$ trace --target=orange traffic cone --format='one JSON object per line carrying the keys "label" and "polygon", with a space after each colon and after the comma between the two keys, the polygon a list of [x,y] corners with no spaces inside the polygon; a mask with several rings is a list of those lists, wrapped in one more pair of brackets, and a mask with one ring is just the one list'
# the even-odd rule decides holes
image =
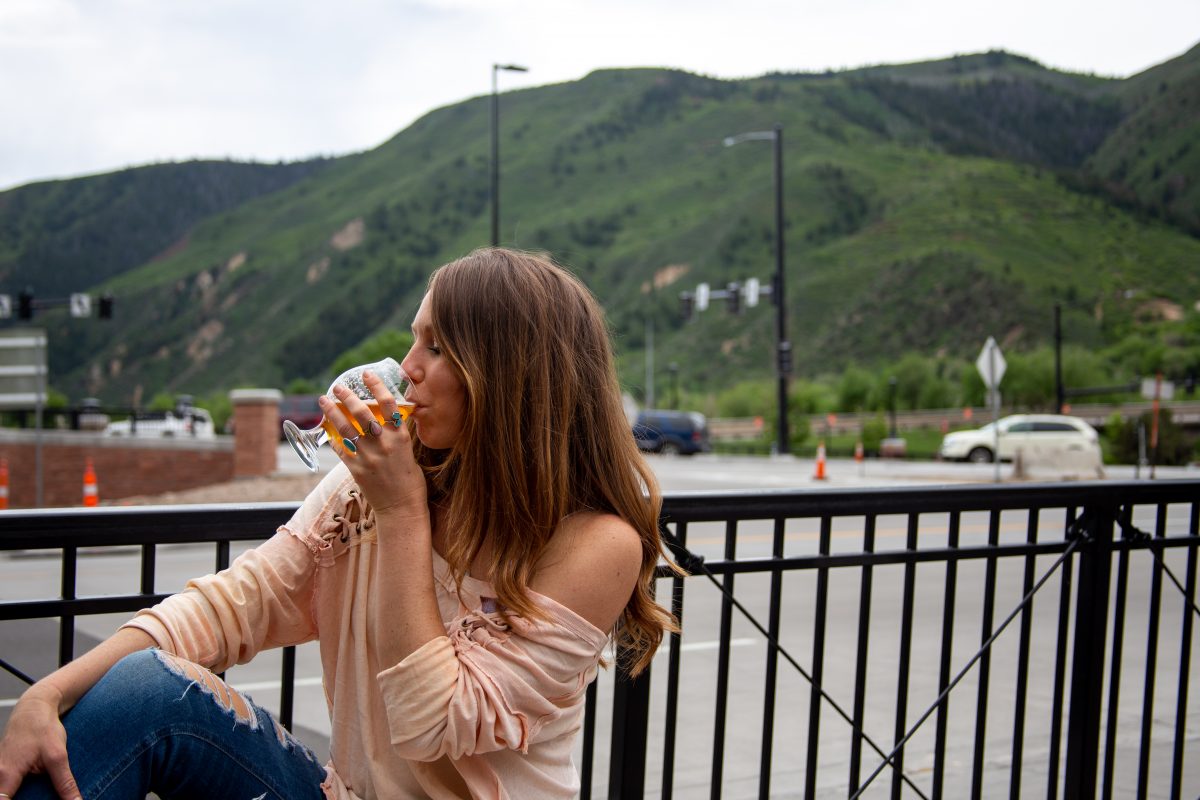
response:
{"label": "orange traffic cone", "polygon": [[0,458],[0,510],[8,509],[9,505],[9,472],[6,458]]}
{"label": "orange traffic cone", "polygon": [[83,481],[83,505],[86,507],[94,507],[98,506],[99,501],[97,479],[93,466],[92,458],[87,458]]}
{"label": "orange traffic cone", "polygon": [[818,445],[816,459],[816,469],[813,480],[824,480],[827,478],[826,473],[826,454],[823,439]]}

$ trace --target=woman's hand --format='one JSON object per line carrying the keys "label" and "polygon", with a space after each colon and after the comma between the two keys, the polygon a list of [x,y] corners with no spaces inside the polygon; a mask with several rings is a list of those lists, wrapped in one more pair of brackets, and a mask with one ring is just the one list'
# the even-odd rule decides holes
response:
{"label": "woman's hand", "polygon": [[27,774],[46,772],[62,800],[79,800],[80,794],[67,760],[66,732],[59,718],[59,698],[55,689],[38,684],[26,691],[14,708],[3,737],[0,741],[0,795],[14,796]]}
{"label": "woman's hand", "polygon": [[350,472],[377,514],[392,512],[417,515],[427,513],[427,494],[424,476],[413,455],[413,445],[407,426],[400,422],[396,399],[378,376],[368,370],[363,376],[364,383],[379,405],[385,423],[380,423],[365,402],[343,386],[334,386],[335,399],[346,407],[346,414],[342,413],[333,401],[323,395],[319,400],[322,411],[341,436],[343,441],[331,442],[334,450]]}

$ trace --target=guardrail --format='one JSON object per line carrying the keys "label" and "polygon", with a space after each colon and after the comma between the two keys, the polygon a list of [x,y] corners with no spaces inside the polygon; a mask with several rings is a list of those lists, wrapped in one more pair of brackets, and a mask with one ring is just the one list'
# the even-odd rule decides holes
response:
{"label": "guardrail", "polygon": [[[1193,710],[1200,677],[1192,675],[1200,521],[1200,480],[784,492],[672,496],[665,501],[663,523],[678,559],[693,572],[686,580],[663,572],[659,588],[685,624],[685,634],[671,636],[663,670],[613,682],[611,708],[602,712],[597,684],[590,686],[582,742],[583,799],[605,791],[609,797],[745,795],[756,785],[758,797],[844,794],[848,796],[997,797],[1195,796],[1200,785],[1200,713]],[[230,542],[260,539],[288,516],[297,504],[7,512],[0,516],[0,551],[49,547],[62,551],[60,598],[0,602],[0,620],[60,617],[59,661],[70,660],[77,615],[135,610],[159,599],[153,592],[156,547],[177,543],[213,542],[218,568],[228,563]],[[141,590],[118,597],[76,597],[79,548],[114,545],[141,546]],[[284,658],[282,720],[290,723],[294,659]],[[715,647],[688,650],[689,641],[715,632]],[[598,732],[610,730],[607,748]]]}

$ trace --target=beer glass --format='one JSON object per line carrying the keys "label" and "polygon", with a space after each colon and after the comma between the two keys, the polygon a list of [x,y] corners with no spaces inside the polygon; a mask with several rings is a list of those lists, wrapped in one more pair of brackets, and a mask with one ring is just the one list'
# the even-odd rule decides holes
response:
{"label": "beer glass", "polygon": [[[408,385],[407,377],[397,362],[389,357],[373,363],[356,366],[345,371],[332,382],[326,394],[344,414],[347,408],[333,394],[333,388],[339,385],[344,386],[365,402],[380,424],[390,424],[392,420],[385,420],[381,412],[378,400],[373,397],[363,381],[363,373],[369,370],[379,377],[396,400],[397,408],[403,419],[407,419],[413,408],[413,404],[406,400],[404,395]],[[308,430],[302,430],[290,419],[283,423],[284,434],[292,447],[311,472],[319,471],[318,449],[332,438],[340,440],[341,435],[327,418],[323,418],[319,425]],[[360,435],[364,433],[354,416],[346,415]]]}

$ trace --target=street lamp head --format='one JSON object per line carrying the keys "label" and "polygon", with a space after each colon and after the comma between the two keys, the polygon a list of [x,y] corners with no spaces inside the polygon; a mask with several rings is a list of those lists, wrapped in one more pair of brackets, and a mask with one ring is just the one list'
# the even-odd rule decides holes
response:
{"label": "street lamp head", "polygon": [[494,64],[492,69],[497,70],[520,72],[527,72],[528,68],[524,66],[513,64]]}
{"label": "street lamp head", "polygon": [[729,147],[745,141],[760,140],[772,140],[776,138],[777,132],[775,129],[770,131],[756,131],[743,133],[733,136],[726,137],[723,141],[725,146]]}

